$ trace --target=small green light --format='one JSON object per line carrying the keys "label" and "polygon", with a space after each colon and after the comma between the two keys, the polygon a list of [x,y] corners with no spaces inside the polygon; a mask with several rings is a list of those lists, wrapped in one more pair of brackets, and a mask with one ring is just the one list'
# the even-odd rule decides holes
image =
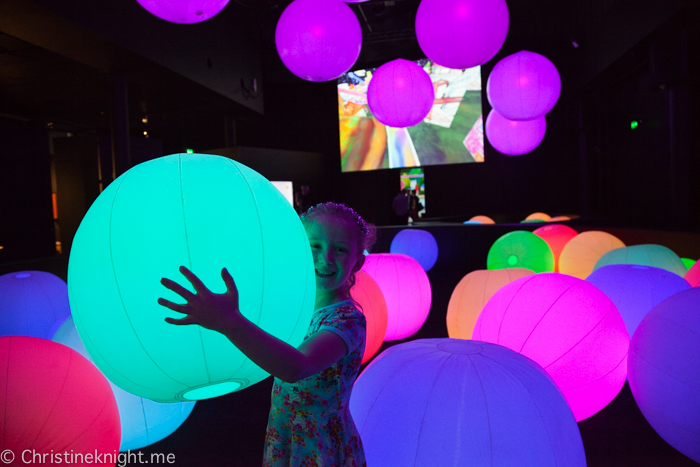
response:
{"label": "small green light", "polygon": [[638,127],[639,123],[639,122],[635,120],[631,122],[630,126],[632,130],[636,129]]}
{"label": "small green light", "polygon": [[194,150],[192,149],[186,149],[186,153],[191,154],[195,153],[194,152]]}

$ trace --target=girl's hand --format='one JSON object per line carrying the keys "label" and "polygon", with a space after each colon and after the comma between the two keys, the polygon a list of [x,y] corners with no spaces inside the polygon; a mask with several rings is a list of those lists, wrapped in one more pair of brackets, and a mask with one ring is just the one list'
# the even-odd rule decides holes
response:
{"label": "girl's hand", "polygon": [[167,323],[177,325],[189,325],[194,324],[223,333],[235,326],[237,322],[243,318],[238,307],[239,303],[238,292],[234,280],[225,267],[221,274],[228,291],[222,294],[217,294],[210,291],[197,276],[182,265],[179,270],[193,286],[195,293],[191,292],[179,284],[167,278],[161,279],[161,284],[182,297],[187,302],[181,305],[162,298],[158,298],[158,303],[163,306],[186,316],[180,319],[164,318]]}

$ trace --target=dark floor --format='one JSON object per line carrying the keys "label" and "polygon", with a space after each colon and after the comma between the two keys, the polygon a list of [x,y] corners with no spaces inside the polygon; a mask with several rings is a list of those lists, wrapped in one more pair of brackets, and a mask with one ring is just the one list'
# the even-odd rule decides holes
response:
{"label": "dark floor", "polygon": [[[269,397],[272,381],[268,379],[242,391],[217,398],[198,402],[190,416],[178,430],[169,437],[142,450],[146,458],[152,453],[175,454],[175,466],[210,467],[257,466],[261,464],[264,436],[269,406]],[[637,407],[627,383],[619,394],[604,410],[579,423],[589,467],[673,467],[694,466],[698,464],[675,450],[653,431]],[[510,231],[520,229],[532,230],[539,225],[502,225],[486,226],[428,225],[422,226],[436,237],[440,250],[438,261],[428,273],[433,293],[431,312],[424,326],[410,340],[424,338],[447,337],[445,318],[448,301],[452,291],[462,277],[474,269],[485,269],[486,257],[489,247],[500,236]],[[617,236],[628,245],[644,243],[658,243],[669,247],[679,255],[695,259],[700,258],[700,235],[683,233],[603,229]],[[0,264],[0,274],[27,269],[45,270],[66,279],[67,260],[64,256],[31,262]],[[380,236],[374,252],[388,252],[391,240],[399,227],[380,228]],[[574,225],[577,231],[594,230],[588,226]],[[387,347],[405,341],[393,341],[385,344],[380,351]]]}

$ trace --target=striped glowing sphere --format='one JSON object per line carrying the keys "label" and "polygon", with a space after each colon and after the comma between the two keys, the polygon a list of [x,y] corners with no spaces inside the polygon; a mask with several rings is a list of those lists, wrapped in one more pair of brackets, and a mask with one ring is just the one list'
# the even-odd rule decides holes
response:
{"label": "striped glowing sphere", "polygon": [[70,314],[67,285],[62,279],[50,273],[41,271],[18,271],[0,276],[0,336],[19,335],[50,339],[54,327]]}
{"label": "striped glowing sphere", "polygon": [[664,269],[674,273],[681,277],[685,275],[687,270],[680,257],[667,247],[661,245],[649,244],[629,246],[612,250],[604,254],[596,263],[594,267],[594,271],[603,266],[614,264],[632,264],[648,266]]}
{"label": "striped glowing sphere", "polygon": [[483,308],[474,329],[473,338],[499,344],[521,353],[539,363],[555,381],[569,404],[577,421],[590,417],[605,407],[619,393],[626,379],[629,336],[622,318],[612,301],[592,284],[572,276],[555,273],[542,273],[516,280],[500,289]]}
{"label": "striped glowing sphere", "polygon": [[133,167],[108,186],[90,207],[74,238],[68,269],[68,287],[72,314],[82,341],[97,367],[116,385],[133,394],[159,402],[173,402],[214,397],[247,387],[266,378],[267,374],[235,347],[222,334],[195,326],[173,326],[164,321],[164,317],[181,318],[179,314],[159,305],[156,301],[160,296],[180,304],[182,298],[160,285],[161,278],[169,277],[190,288],[189,283],[177,271],[184,264],[217,294],[226,290],[220,273],[225,266],[235,279],[240,293],[240,308],[245,316],[266,331],[294,346],[301,344],[312,315],[315,298],[315,276],[307,235],[297,214],[280,192],[260,174],[228,158],[202,154],[178,154],[155,159]]}
{"label": "striped glowing sphere", "polygon": [[360,308],[366,319],[366,340],[362,363],[367,361],[372,358],[381,346],[385,338],[388,321],[387,305],[381,290],[372,277],[364,271],[361,270],[356,273],[354,286],[351,289],[351,297],[359,304]]}
{"label": "striped glowing sphere", "polygon": [[475,323],[483,308],[493,295],[505,285],[517,279],[534,274],[534,271],[523,268],[510,268],[508,269],[482,270],[473,271],[463,277],[453,291],[449,300],[446,319],[447,323],[448,336],[452,338],[471,339]]}
{"label": "striped glowing sphere", "polygon": [[388,318],[385,340],[397,340],[411,336],[420,329],[429,314],[432,297],[430,282],[424,270],[416,260],[405,254],[385,253],[367,255],[362,270],[369,274],[375,281],[381,290],[386,301]]}
{"label": "striped glowing sphere", "polygon": [[590,275],[599,259],[606,253],[612,250],[625,247],[624,243],[616,237],[606,232],[598,231],[588,231],[579,234],[567,242],[561,252],[559,259],[559,272],[584,279]]}
{"label": "striped glowing sphere", "polygon": [[390,248],[390,252],[404,254],[412,257],[421,265],[426,272],[430,270],[436,263],[438,256],[438,245],[434,236],[428,231],[417,229],[404,229],[398,232],[392,240]]}
{"label": "striped glowing sphere", "polygon": [[[68,347],[45,339],[23,336],[0,336],[0,417],[3,421],[0,431],[0,448],[3,462],[13,465],[23,465],[19,459],[30,461],[35,453],[47,460],[60,453],[60,461],[64,460],[63,453],[82,453],[84,461],[79,457],[70,464],[85,467],[97,464],[115,464],[120,442],[119,412],[107,379],[90,362]],[[15,462],[8,460],[7,450],[13,451]],[[88,461],[87,453],[94,457],[98,453],[101,460],[97,462],[95,457]]]}
{"label": "striped glowing sphere", "polygon": [[541,367],[530,359],[502,346],[484,342],[443,338],[417,340],[393,346],[380,354],[357,378],[350,399],[350,410],[361,437],[368,465],[381,466],[552,466],[584,467],[586,463],[580,432],[570,409],[553,381]]}
{"label": "striped glowing sphere", "polygon": [[533,233],[543,239],[551,249],[554,256],[555,265],[554,272],[559,272],[559,259],[564,246],[573,238],[579,234],[573,228],[559,224],[553,224],[541,227],[533,231]]}
{"label": "striped glowing sphere", "polygon": [[658,434],[673,447],[696,462],[700,462],[700,358],[700,299],[700,288],[693,288],[674,295],[659,304],[645,316],[631,340],[628,365],[630,389],[643,415]]}
{"label": "striped glowing sphere", "polygon": [[487,258],[487,269],[520,268],[524,268],[529,269],[535,272],[550,272],[554,271],[554,257],[551,249],[544,240],[531,232],[525,231],[514,231],[499,237],[489,250]]}

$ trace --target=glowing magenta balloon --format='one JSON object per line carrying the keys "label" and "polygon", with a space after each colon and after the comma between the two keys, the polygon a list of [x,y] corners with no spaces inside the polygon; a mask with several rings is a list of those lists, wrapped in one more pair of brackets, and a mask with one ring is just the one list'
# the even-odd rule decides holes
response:
{"label": "glowing magenta balloon", "polygon": [[585,466],[586,462],[580,433],[570,409],[553,381],[540,366],[528,358],[504,347],[484,342],[444,338],[417,340],[393,346],[380,354],[356,380],[350,399],[350,411],[361,436],[368,466],[537,466]]}
{"label": "glowing magenta balloon", "polygon": [[411,336],[420,329],[429,314],[432,297],[431,287],[426,273],[417,261],[409,256],[403,254],[385,253],[367,255],[362,270],[366,272],[374,279],[381,289],[387,304],[388,322],[385,340],[397,340]]}
{"label": "glowing magenta balloon", "polygon": [[359,21],[350,7],[341,1],[315,0],[294,0],[283,12],[277,24],[275,38],[278,53],[285,66],[295,75],[308,81],[327,81],[335,79],[352,68],[359,55],[362,43],[362,34]]}
{"label": "glowing magenta balloon", "polygon": [[700,361],[697,357],[700,353],[700,289],[694,288],[674,295],[659,304],[642,320],[631,341],[628,361],[629,383],[633,395],[643,415],[658,434],[673,447],[696,462],[700,462]]}
{"label": "glowing magenta balloon", "polygon": [[612,301],[592,284],[572,276],[555,273],[540,273],[514,281],[500,289],[484,307],[475,325],[473,338],[503,345],[533,359],[542,366],[555,381],[569,404],[577,421],[587,418],[601,410],[618,394],[626,379],[626,365],[629,337],[623,320]]}
{"label": "glowing magenta balloon", "polygon": [[408,255],[415,259],[423,268],[426,272],[430,270],[436,262],[438,255],[438,245],[434,236],[428,231],[417,229],[403,229],[396,234],[391,243],[390,250],[391,253],[399,253]]}
{"label": "glowing magenta balloon", "polygon": [[534,274],[532,270],[524,268],[510,268],[506,269],[482,270],[473,271],[464,276],[452,292],[448,305],[446,320],[447,324],[448,336],[452,338],[471,339],[474,326],[479,315],[485,305],[496,292],[505,285],[517,279]]}
{"label": "glowing magenta balloon", "polygon": [[616,264],[633,264],[649,266],[660,268],[674,273],[682,277],[688,272],[685,266],[678,255],[665,246],[653,244],[643,244],[624,247],[612,250],[604,254],[596,263],[594,267],[594,271],[599,268],[607,265]]}
{"label": "glowing magenta balloon", "polygon": [[693,287],[700,287],[700,261],[698,261],[685,273],[684,277],[689,284]]}
{"label": "glowing magenta balloon", "polygon": [[541,143],[546,131],[546,120],[544,116],[528,121],[520,121],[508,120],[492,109],[487,117],[485,129],[488,140],[495,149],[501,153],[506,155],[513,156],[525,154],[535,149]]}
{"label": "glowing magenta balloon", "polygon": [[632,337],[639,324],[646,314],[661,302],[672,295],[691,288],[689,284],[681,277],[676,274],[661,268],[630,264],[611,264],[595,270],[586,280],[594,285],[608,296],[616,306],[624,321],[630,337]]}
{"label": "glowing magenta balloon", "polygon": [[63,321],[70,313],[67,285],[62,279],[50,273],[41,271],[18,271],[0,276],[0,336],[19,335],[50,339],[55,325]]}
{"label": "glowing magenta balloon", "polygon": [[542,55],[527,51],[521,51],[500,60],[494,67],[487,81],[487,95],[489,103],[500,115],[509,120],[531,120],[542,117],[552,109],[558,100],[561,89],[561,82],[558,71],[552,62]]}
{"label": "glowing magenta balloon", "polygon": [[364,271],[361,270],[356,273],[356,281],[354,285],[351,289],[351,297],[359,304],[360,308],[366,319],[366,342],[362,362],[363,363],[373,357],[382,344],[385,338],[388,321],[387,305],[381,290],[372,277]]}
{"label": "glowing magenta balloon", "polygon": [[570,240],[578,234],[573,228],[564,225],[556,224],[551,225],[547,225],[534,230],[533,233],[543,239],[549,246],[554,256],[555,264],[554,272],[559,272],[559,258],[564,247]]}
{"label": "glowing magenta balloon", "polygon": [[415,29],[418,42],[422,50],[429,59],[442,66],[455,69],[465,69],[486,63],[499,51],[505,40],[508,31],[509,21],[508,9],[505,0],[421,0],[416,14]]}
{"label": "glowing magenta balloon", "polygon": [[155,16],[167,21],[175,23],[183,23],[188,24],[201,22],[209,19],[216,15],[228,4],[229,0],[136,0],[141,6]]}
{"label": "glowing magenta balloon", "polygon": [[386,125],[393,127],[408,127],[420,123],[429,113],[432,108],[435,98],[433,83],[430,77],[423,68],[414,62],[401,59],[397,59],[383,65],[376,70],[371,79],[367,91],[367,100],[369,108],[375,118]]}
{"label": "glowing magenta balloon", "polygon": [[[120,427],[119,414],[113,393],[107,380],[94,365],[73,350],[63,345],[44,339],[22,336],[0,336],[0,417],[3,421],[0,439],[0,448],[3,452],[3,460],[7,459],[5,449],[13,451],[16,461],[20,460],[24,450],[28,449],[45,456],[46,464],[63,463],[81,466],[90,466],[101,463],[114,465],[120,444]],[[77,460],[63,459],[63,452],[84,454],[85,462]],[[61,454],[61,462],[48,462],[49,456]],[[94,453],[98,453],[103,460],[99,462],[95,461]],[[92,463],[86,459],[89,452],[92,456]],[[111,456],[110,461],[105,460],[105,455]]]}

